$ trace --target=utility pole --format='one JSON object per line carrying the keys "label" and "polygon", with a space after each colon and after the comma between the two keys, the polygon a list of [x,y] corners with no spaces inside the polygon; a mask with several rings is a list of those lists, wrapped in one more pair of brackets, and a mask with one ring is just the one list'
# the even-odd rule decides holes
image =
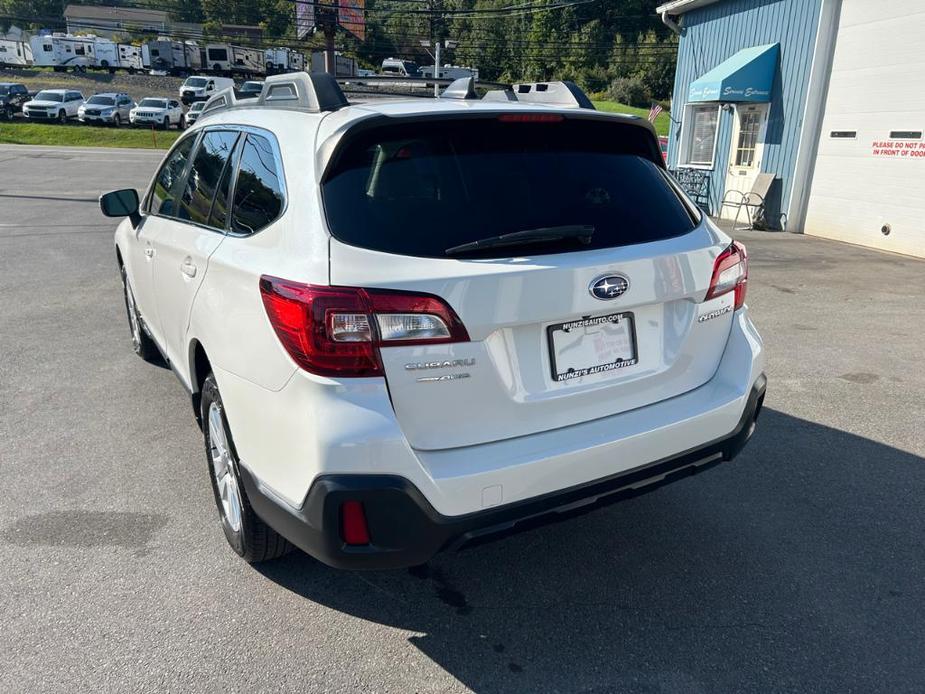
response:
{"label": "utility pole", "polygon": [[430,14],[430,26],[431,42],[435,49],[434,58],[435,62],[434,69],[434,96],[439,98],[440,92],[440,88],[436,81],[439,77],[441,58],[441,50],[443,38],[443,30],[442,0],[430,0],[429,6]]}
{"label": "utility pole", "polygon": [[338,21],[338,12],[339,0],[334,0],[333,4],[317,4],[315,8],[316,16],[316,25],[321,28],[325,41],[324,55],[325,67],[325,72],[336,77],[336,29]]}
{"label": "utility pole", "polygon": [[435,81],[434,85],[434,97],[440,97],[440,87],[436,80],[439,78],[441,61],[441,54],[442,40],[437,40],[435,44],[435,58],[434,77]]}

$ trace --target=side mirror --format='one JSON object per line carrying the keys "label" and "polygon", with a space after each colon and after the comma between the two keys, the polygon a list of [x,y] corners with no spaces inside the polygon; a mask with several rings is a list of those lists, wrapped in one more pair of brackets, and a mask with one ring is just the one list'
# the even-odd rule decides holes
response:
{"label": "side mirror", "polygon": [[139,212],[139,199],[136,189],[124,189],[103,194],[99,199],[100,208],[103,214],[108,217],[128,217],[134,228],[138,226],[141,220]]}

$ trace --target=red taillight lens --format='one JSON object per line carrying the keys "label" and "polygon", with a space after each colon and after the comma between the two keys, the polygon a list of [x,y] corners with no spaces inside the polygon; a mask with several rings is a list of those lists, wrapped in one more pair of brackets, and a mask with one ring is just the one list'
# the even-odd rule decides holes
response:
{"label": "red taillight lens", "polygon": [[260,291],[270,322],[285,349],[301,368],[318,375],[342,377],[383,376],[379,350],[382,345],[404,345],[433,344],[469,341],[468,334],[455,312],[438,297],[397,291],[344,287],[314,286],[265,276],[260,279]]}
{"label": "red taillight lens", "polygon": [[366,545],[370,543],[369,531],[362,502],[353,500],[344,502],[341,506],[341,533],[343,541],[349,545]]}
{"label": "red taillight lens", "polygon": [[748,265],[746,248],[742,243],[735,241],[716,258],[712,278],[705,300],[712,299],[725,294],[731,291],[735,291],[734,308],[736,311],[744,305],[746,295],[748,274]]}

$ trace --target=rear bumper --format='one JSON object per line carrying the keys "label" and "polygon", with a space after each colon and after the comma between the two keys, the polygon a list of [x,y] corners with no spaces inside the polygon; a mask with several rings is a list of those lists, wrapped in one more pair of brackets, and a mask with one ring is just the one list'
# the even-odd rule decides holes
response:
{"label": "rear bumper", "polygon": [[[295,509],[264,488],[244,466],[241,470],[245,489],[256,513],[295,545],[328,565],[348,569],[380,569],[406,567],[423,563],[444,549],[457,548],[475,541],[531,528],[622,499],[635,496],[735,457],[751,437],[764,398],[766,379],[762,373],[753,385],[738,423],[728,435],[691,450],[610,476],[554,492],[487,510],[456,516],[441,515],[413,483],[401,476],[366,474],[322,475],[314,481],[300,509]],[[372,542],[369,546],[347,546],[340,538],[340,506],[349,499],[363,502]]]}

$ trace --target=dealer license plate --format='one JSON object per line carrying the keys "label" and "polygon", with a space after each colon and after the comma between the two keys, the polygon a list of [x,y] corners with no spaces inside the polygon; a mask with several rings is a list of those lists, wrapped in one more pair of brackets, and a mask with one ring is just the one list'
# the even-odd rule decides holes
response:
{"label": "dealer license plate", "polygon": [[564,381],[626,368],[638,363],[636,340],[632,313],[616,313],[602,316],[592,316],[547,327],[553,380]]}

